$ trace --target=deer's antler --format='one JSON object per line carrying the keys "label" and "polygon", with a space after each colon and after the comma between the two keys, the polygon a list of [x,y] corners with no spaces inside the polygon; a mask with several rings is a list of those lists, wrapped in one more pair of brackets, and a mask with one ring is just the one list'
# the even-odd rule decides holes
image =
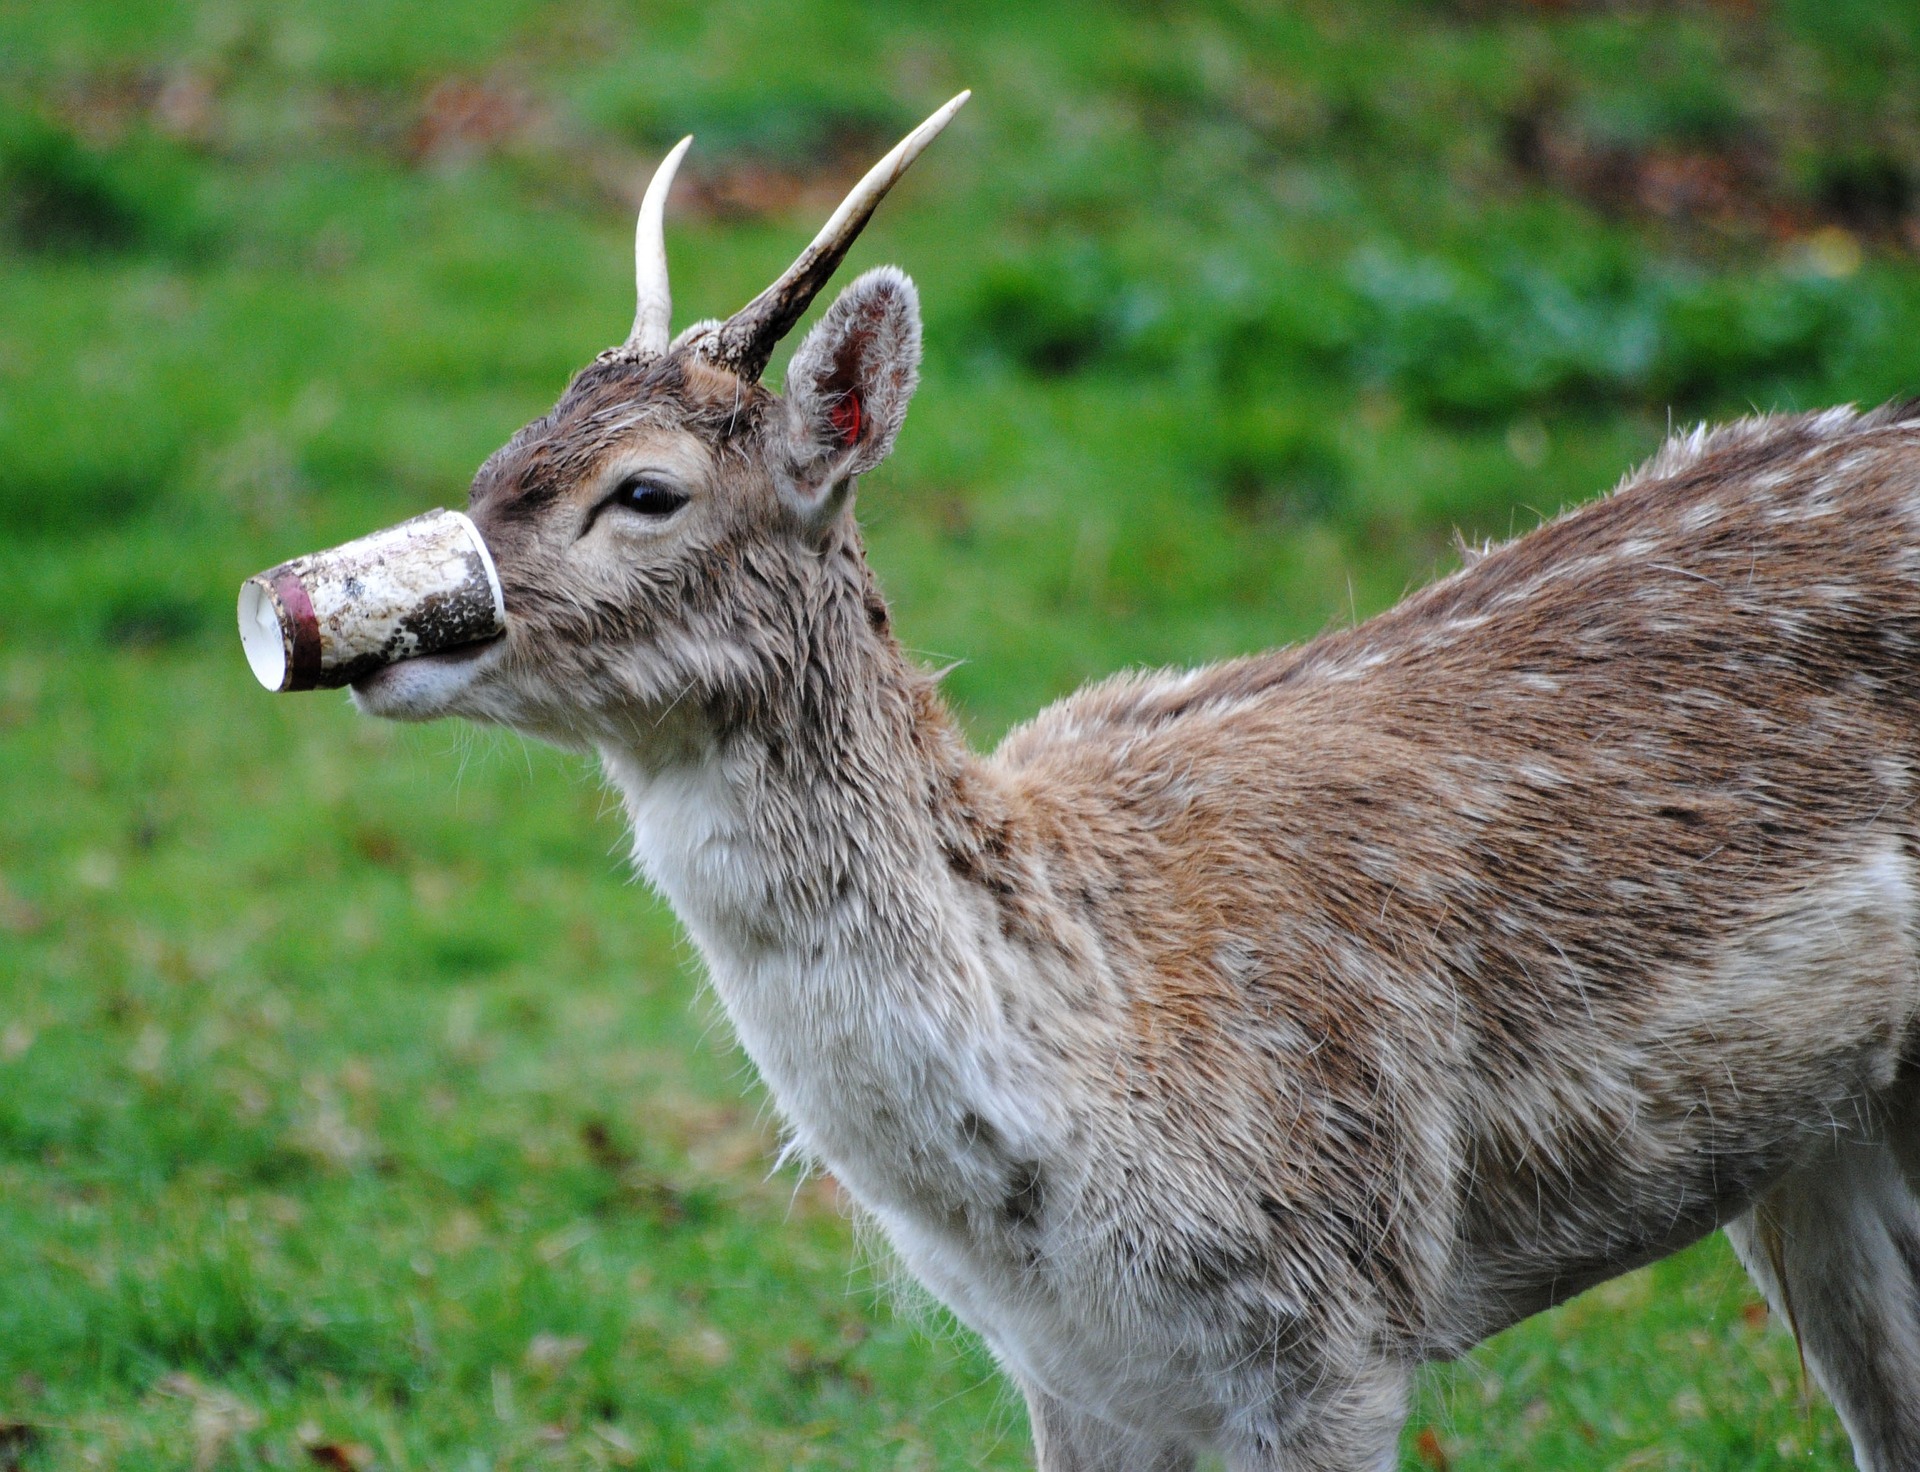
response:
{"label": "deer's antler", "polygon": [[664,236],[664,208],[674,175],[692,140],[691,134],[679,141],[660,163],[644,195],[636,225],[635,248],[637,303],[633,326],[624,348],[643,358],[659,356],[667,351],[670,339],[671,296]]}
{"label": "deer's antler", "polygon": [[972,94],[963,90],[912,131],[861,179],[812,242],[776,281],[722,324],[699,339],[694,349],[709,362],[729,369],[748,382],[758,380],[776,346],[831,277],[884,196]]}

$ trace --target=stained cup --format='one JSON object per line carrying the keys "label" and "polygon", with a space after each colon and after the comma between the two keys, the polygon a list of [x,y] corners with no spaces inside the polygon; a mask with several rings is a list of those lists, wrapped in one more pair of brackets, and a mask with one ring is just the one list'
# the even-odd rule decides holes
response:
{"label": "stained cup", "polygon": [[353,541],[286,562],[248,579],[240,589],[238,609],[240,640],[253,673],[270,692],[342,687],[386,665],[495,637],[505,628],[504,601],[498,575],[485,541],[470,518],[456,511],[436,510]]}

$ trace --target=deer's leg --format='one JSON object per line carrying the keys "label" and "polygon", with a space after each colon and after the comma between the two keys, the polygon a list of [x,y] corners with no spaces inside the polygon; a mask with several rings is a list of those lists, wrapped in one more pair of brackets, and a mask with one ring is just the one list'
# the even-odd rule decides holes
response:
{"label": "deer's leg", "polygon": [[[1726,1230],[1733,1245],[1776,1312],[1797,1331],[1809,1370],[1834,1404],[1847,1430],[1862,1472],[1901,1472],[1920,1467],[1920,1199],[1900,1157],[1910,1152],[1879,1140],[1841,1141],[1778,1186]],[[1890,1122],[1895,1131],[1911,1125],[1912,1113],[1901,1109]]]}
{"label": "deer's leg", "polygon": [[1142,1436],[1091,1417],[1034,1388],[1022,1386],[1028,1403],[1039,1472],[1191,1472],[1195,1462],[1194,1452],[1183,1443],[1165,1442]]}

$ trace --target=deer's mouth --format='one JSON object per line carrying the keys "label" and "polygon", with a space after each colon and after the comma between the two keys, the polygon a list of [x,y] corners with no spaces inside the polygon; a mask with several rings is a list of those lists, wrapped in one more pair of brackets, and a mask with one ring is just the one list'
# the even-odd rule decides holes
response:
{"label": "deer's mouth", "polygon": [[394,720],[421,721],[461,713],[461,700],[489,668],[499,661],[507,644],[504,633],[493,638],[395,662],[354,681],[351,687],[353,702],[364,713]]}

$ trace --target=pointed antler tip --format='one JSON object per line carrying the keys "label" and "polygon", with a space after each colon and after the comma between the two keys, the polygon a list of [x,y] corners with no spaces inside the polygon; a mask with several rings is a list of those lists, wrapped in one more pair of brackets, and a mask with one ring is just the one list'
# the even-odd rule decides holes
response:
{"label": "pointed antler tip", "polygon": [[789,330],[831,275],[887,192],[972,95],[968,88],[949,100],[904,137],[854,187],[806,249],[778,279],[705,339],[704,355],[748,379],[758,378],[779,339]]}
{"label": "pointed antler tip", "polygon": [[655,356],[666,351],[670,337],[671,304],[664,236],[665,202],[678,166],[692,141],[692,135],[686,135],[668,152],[656,169],[643,196],[635,227],[635,249],[637,301],[634,322],[626,346],[643,355]]}

